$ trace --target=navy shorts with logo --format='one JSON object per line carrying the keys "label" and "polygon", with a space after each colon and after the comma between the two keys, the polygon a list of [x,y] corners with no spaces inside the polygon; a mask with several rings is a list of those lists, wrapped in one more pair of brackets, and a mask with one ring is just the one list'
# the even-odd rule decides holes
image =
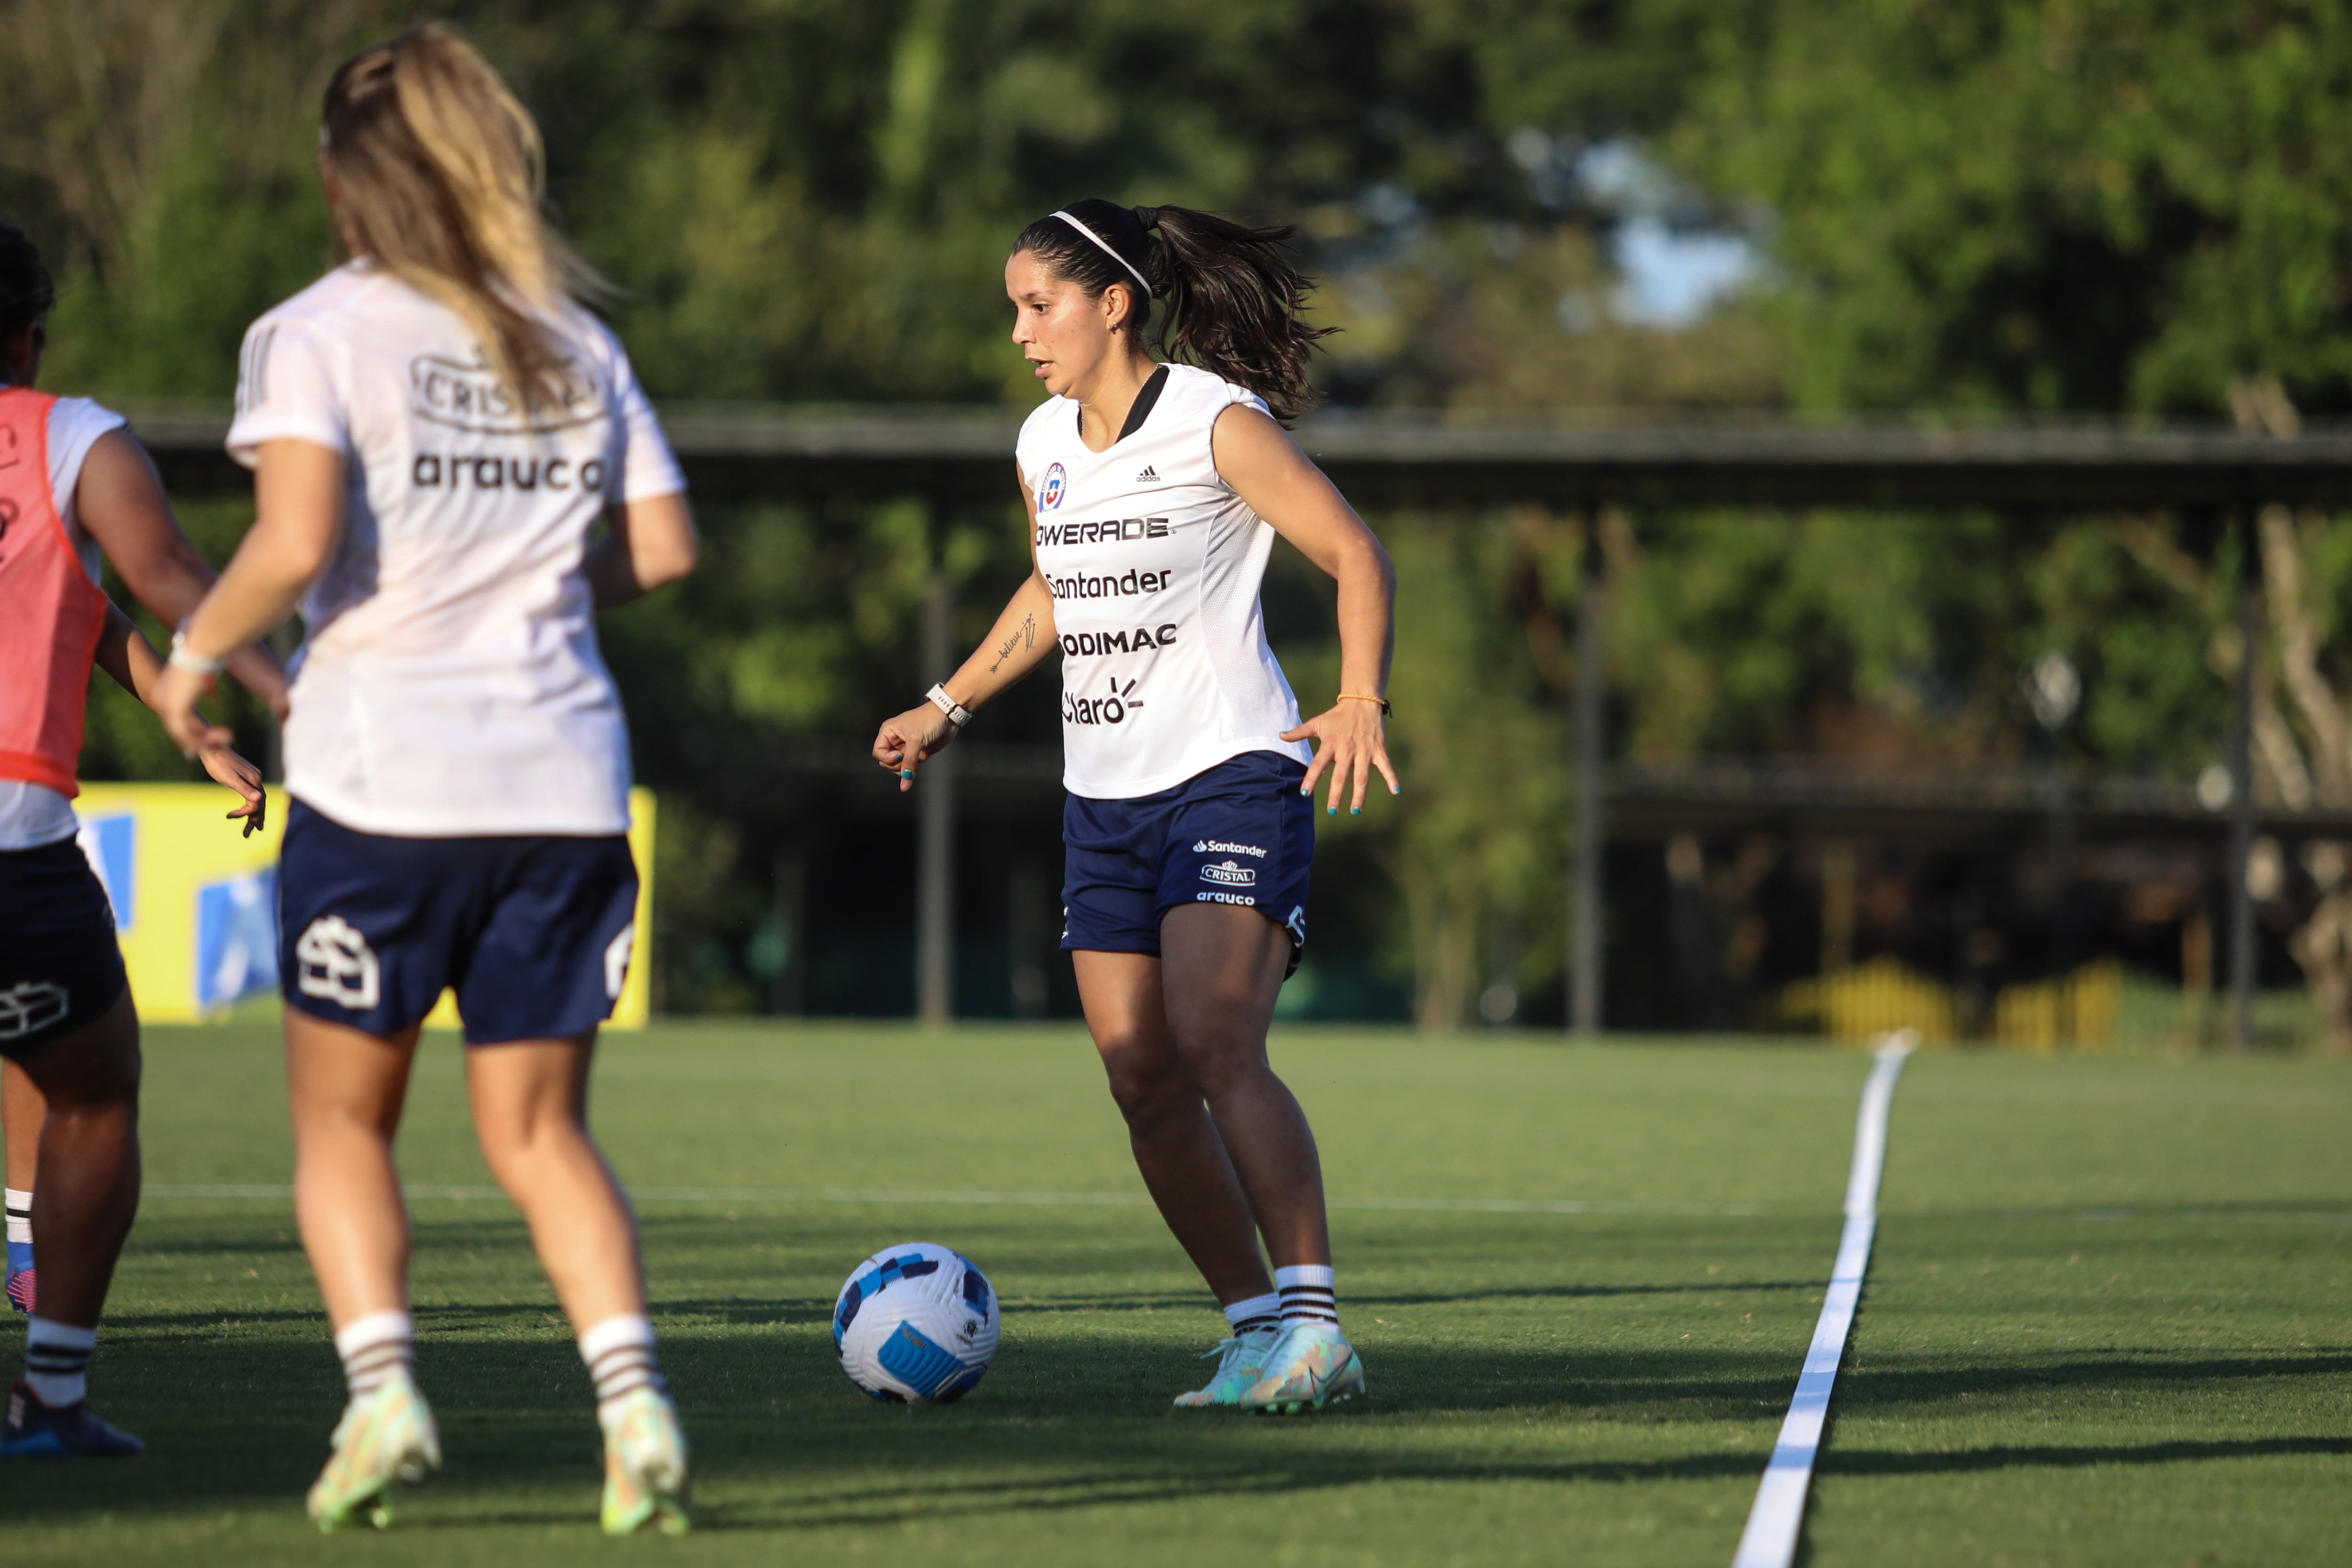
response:
{"label": "navy shorts with logo", "polygon": [[631,963],[638,879],[625,837],[541,836],[426,838],[372,835],[347,828],[296,800],[290,806],[279,870],[280,971],[286,1002],[308,1014],[384,1037],[423,1021],[446,987],[455,989],[468,1044],[583,1036],[609,1016]]}
{"label": "navy shorts with logo", "polygon": [[1299,792],[1306,766],[1283,753],[1256,750],[1228,760],[1170,789],[1139,797],[1104,800],[1066,795],[1064,816],[1066,856],[1064,950],[1160,953],[1160,921],[1176,906],[1202,902],[1253,908],[1290,932],[1294,971],[1307,940],[1305,912],[1315,838],[1313,802]]}
{"label": "navy shorts with logo", "polygon": [[22,1058],[46,1043],[92,1025],[114,1006],[128,986],[109,899],[77,839],[68,838],[30,849],[0,851],[0,1055]]}

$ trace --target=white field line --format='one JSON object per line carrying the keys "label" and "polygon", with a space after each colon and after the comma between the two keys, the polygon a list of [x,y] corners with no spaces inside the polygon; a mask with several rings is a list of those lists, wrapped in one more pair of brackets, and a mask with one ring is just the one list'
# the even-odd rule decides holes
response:
{"label": "white field line", "polygon": [[1884,1037],[1874,1052],[1875,1062],[1863,1091],[1844,1208],[1845,1223],[1820,1318],[1791,1402],[1740,1539],[1732,1568],[1789,1568],[1794,1558],[1802,1524],[1806,1499],[1822,1437],[1833,1384],[1858,1302],[1874,1233],[1891,1100],[1904,1066],[1918,1042],[1916,1031],[1906,1029]]}
{"label": "white field line", "polygon": [[[1000,1206],[1150,1207],[1151,1200],[1145,1193],[1084,1193],[943,1189],[826,1189],[813,1191],[767,1187],[639,1186],[630,1192],[640,1202],[920,1205]],[[1359,1211],[1561,1215],[1672,1215],[1746,1217],[1760,1213],[1755,1205],[1496,1198],[1407,1197],[1340,1198],[1328,1200],[1330,1208]],[[282,1184],[147,1184],[143,1195],[161,1199],[291,1201],[292,1186]],[[413,1184],[404,1190],[412,1201],[504,1201],[505,1194],[492,1185]]]}
{"label": "white field line", "polygon": [[[772,1187],[646,1186],[629,1189],[638,1202],[751,1203],[931,1204],[986,1206],[1149,1207],[1151,1200],[1142,1194],[961,1190],[824,1189],[814,1192]],[[1459,1197],[1328,1198],[1331,1209],[1369,1212],[1757,1217],[1770,1212],[1753,1205]],[[1938,1211],[1927,1217],[1996,1217],[2018,1220],[2114,1223],[2154,1221],[2166,1223],[2352,1226],[2352,1210],[2261,1211],[2105,1207],[2079,1209],[2053,1207]],[[158,1199],[291,1201],[292,1187],[282,1184],[146,1184],[142,1196]],[[404,1189],[411,1200],[501,1201],[502,1192],[488,1185],[419,1184]]]}

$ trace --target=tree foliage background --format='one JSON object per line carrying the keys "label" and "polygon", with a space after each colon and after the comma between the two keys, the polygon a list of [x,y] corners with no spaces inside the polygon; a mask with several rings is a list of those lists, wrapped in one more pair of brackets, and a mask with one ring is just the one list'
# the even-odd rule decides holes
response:
{"label": "tree foliage background", "polygon": [[[1336,404],[1434,407],[1460,419],[1590,417],[1601,411],[2238,418],[2263,428],[2352,405],[2347,215],[2352,213],[2352,5],[2072,0],[2001,6],[1913,0],[493,0],[430,7],[378,0],[0,0],[0,207],[39,236],[62,274],[47,385],[127,400],[226,395],[244,325],[321,268],[328,236],[311,165],[319,91],[352,48],[431,15],[456,19],[509,74],[547,129],[554,207],[584,250],[623,287],[614,321],[659,398],[1025,404],[1036,395],[1004,338],[1003,248],[1023,222],[1077,195],[1189,204],[1298,226],[1333,340],[1320,374]],[[2017,671],[2051,646],[2084,668],[2087,706],[2066,742],[2084,770],[2185,778],[2221,754],[2234,558],[2165,519],[2005,520],[1716,514],[1606,519],[1615,597],[1610,659],[1616,748],[1643,762],[1801,755],[1999,764],[2030,744]],[[1413,788],[1380,823],[1339,830],[1388,889],[1375,960],[1411,985],[1424,1025],[1463,1023],[1487,984],[1556,985],[1567,831],[1562,721],[1580,524],[1501,510],[1374,518],[1402,565],[1397,742]],[[675,1009],[753,1005],[742,965],[768,874],[740,853],[746,804],[723,782],[792,746],[853,743],[914,681],[911,629],[931,560],[923,519],[887,505],[841,517],[780,503],[709,508],[711,565],[687,588],[607,625],[638,728],[641,773],[667,793],[663,1000]],[[2352,551],[2334,519],[2273,518],[2266,791],[2352,791],[2327,702],[2350,679],[2338,624]],[[971,636],[1024,559],[1011,502],[1002,514],[954,519],[944,547]],[[170,777],[180,765],[123,702],[100,697],[91,771]],[[1731,258],[1702,309],[1663,310],[1642,295],[1645,255]],[[1284,651],[1303,692],[1324,677],[1328,637],[1301,621]],[[233,545],[245,512],[205,502],[187,520],[216,556]],[[1034,701],[1005,721],[1012,737],[1050,742],[1050,708]],[[2307,903],[2340,888],[2314,871]]]}

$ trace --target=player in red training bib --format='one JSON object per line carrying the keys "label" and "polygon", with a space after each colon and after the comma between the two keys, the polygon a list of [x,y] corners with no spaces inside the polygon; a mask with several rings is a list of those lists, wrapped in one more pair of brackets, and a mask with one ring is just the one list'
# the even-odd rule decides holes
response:
{"label": "player in red training bib", "polygon": [[[1307,285],[1279,248],[1290,229],[1255,229],[1179,206],[1128,208],[1090,198],[1034,222],[1019,236],[1005,271],[1017,342],[1052,397],[1025,422],[1016,464],[1031,519],[1034,567],[979,651],[919,706],[882,725],[873,753],[908,786],[979,708],[1058,648],[1063,674],[1066,950],[1071,950],[1085,1013],[1154,1202],[1223,1307],[1230,1329],[1207,1386],[1178,1397],[1179,1406],[1303,1411],[1361,1391],[1364,1369],[1339,1321],[1319,1164],[1306,1115],[1267,1061],[1265,1039],[1277,994],[1305,948],[1315,785],[1328,774],[1328,810],[1360,811],[1373,773],[1398,787],[1383,745],[1394,574],[1377,539],[1278,424],[1312,402],[1304,372],[1317,331],[1298,320]],[[1277,534],[1337,580],[1341,683],[1331,707],[1306,721],[1264,635],[1259,586]],[[1145,342],[1154,310],[1163,310],[1161,340],[1194,363],[1162,363]]]}
{"label": "player in red training bib", "polygon": [[[152,705],[163,670],[154,650],[97,586],[101,542],[148,601],[195,600],[211,574],[173,526],[152,470],[117,417],[85,399],[55,398],[35,391],[54,291],[37,254],[16,226],[0,223],[0,1070],[6,1081],[10,1299],[29,1313],[24,1378],[9,1390],[0,1455],[107,1456],[138,1453],[143,1445],[95,1415],[86,1400],[86,1374],[113,1269],[139,1205],[139,1024],[116,940],[110,900],[80,847],[72,808],[92,664]],[[229,736],[197,716],[186,728],[188,749],[246,802],[228,815],[258,825],[266,805],[257,771],[226,747]],[[239,668],[267,692],[276,667],[264,652],[242,650]]]}

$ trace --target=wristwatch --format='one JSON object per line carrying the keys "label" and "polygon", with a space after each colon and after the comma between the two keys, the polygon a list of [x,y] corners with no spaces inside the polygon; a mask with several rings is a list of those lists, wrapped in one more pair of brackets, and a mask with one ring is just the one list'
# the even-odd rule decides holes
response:
{"label": "wristwatch", "polygon": [[940,709],[958,730],[963,728],[972,717],[971,711],[961,705],[949,694],[942,684],[934,684],[927,694],[928,700]]}

